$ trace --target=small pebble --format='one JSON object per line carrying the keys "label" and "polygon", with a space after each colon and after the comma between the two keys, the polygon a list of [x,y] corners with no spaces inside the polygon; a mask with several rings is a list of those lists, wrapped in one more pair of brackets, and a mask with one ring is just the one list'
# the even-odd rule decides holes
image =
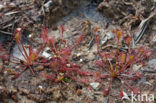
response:
{"label": "small pebble", "polygon": [[80,62],[83,62],[83,59],[80,59]]}
{"label": "small pebble", "polygon": [[100,84],[101,83],[95,82],[91,83],[90,82],[90,86],[94,89],[97,89]]}
{"label": "small pebble", "polygon": [[82,93],[82,92],[79,88],[76,92],[79,97]]}
{"label": "small pebble", "polygon": [[41,85],[37,86],[41,89],[43,89],[43,87]]}
{"label": "small pebble", "polygon": [[80,57],[81,55],[81,53],[79,53],[78,52],[77,57]]}
{"label": "small pebble", "polygon": [[13,93],[17,93],[17,89],[13,89],[12,92]]}

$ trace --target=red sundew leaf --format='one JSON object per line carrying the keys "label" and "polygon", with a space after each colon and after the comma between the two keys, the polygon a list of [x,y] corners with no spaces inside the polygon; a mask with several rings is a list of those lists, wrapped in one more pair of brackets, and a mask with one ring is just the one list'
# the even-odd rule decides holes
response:
{"label": "red sundew leaf", "polygon": [[48,36],[48,42],[50,46],[54,46],[55,38],[54,36],[50,36],[49,38]]}
{"label": "red sundew leaf", "polygon": [[131,36],[127,36],[125,39],[125,42],[129,47],[132,39],[132,37]]}
{"label": "red sundew leaf", "polygon": [[0,45],[0,50],[3,50],[3,48],[1,44]]}
{"label": "red sundew leaf", "polygon": [[9,60],[9,57],[7,55],[3,55],[0,57],[4,60]]}
{"label": "red sundew leaf", "polygon": [[35,61],[33,60],[37,59],[39,54],[34,50],[36,49],[34,49],[29,46],[28,48],[30,49],[29,53],[29,57],[30,61]]}
{"label": "red sundew leaf", "polygon": [[77,80],[77,77],[70,76],[72,77],[69,78],[75,81]]}
{"label": "red sundew leaf", "polygon": [[136,52],[141,54],[142,53],[143,53],[147,51],[147,47],[145,46],[141,46],[140,48],[139,46],[136,50]]}
{"label": "red sundew leaf", "polygon": [[67,72],[72,72],[72,69],[67,67],[62,68]]}
{"label": "red sundew leaf", "polygon": [[140,63],[142,67],[147,65],[146,64],[145,62],[144,62],[142,62]]}
{"label": "red sundew leaf", "polygon": [[134,55],[130,54],[129,54],[126,59],[128,59],[125,61],[129,62],[133,61],[134,57]]}
{"label": "red sundew leaf", "polygon": [[100,53],[102,57],[106,57],[104,56],[109,57],[109,53],[107,52],[102,52]]}
{"label": "red sundew leaf", "polygon": [[134,80],[137,80],[142,77],[142,73],[135,73],[134,78],[135,76]]}
{"label": "red sundew leaf", "polygon": [[84,79],[81,80],[82,83],[86,83],[86,80]]}
{"label": "red sundew leaf", "polygon": [[91,76],[92,74],[93,73],[86,71],[81,71],[83,70],[79,71],[78,72],[79,75],[87,76]]}
{"label": "red sundew leaf", "polygon": [[140,89],[139,89],[135,87],[132,88],[133,93],[137,95],[140,94]]}
{"label": "red sundew leaf", "polygon": [[0,18],[3,16],[0,12]]}
{"label": "red sundew leaf", "polygon": [[110,88],[107,88],[103,90],[103,95],[106,96],[108,95],[110,90],[108,89]]}
{"label": "red sundew leaf", "polygon": [[52,62],[51,65],[52,68],[56,68],[57,66],[57,62]]}
{"label": "red sundew leaf", "polygon": [[39,60],[44,63],[48,62],[50,60],[48,59],[44,58],[46,59],[44,59]]}
{"label": "red sundew leaf", "polygon": [[6,52],[4,48],[3,48],[1,44],[0,45],[0,51],[2,52]]}
{"label": "red sundew leaf", "polygon": [[98,60],[96,60],[95,63],[97,65],[100,67],[103,67],[103,65],[102,61]]}
{"label": "red sundew leaf", "polygon": [[60,62],[62,66],[68,66],[66,64],[70,63],[68,62],[69,56],[62,56],[60,59],[60,61],[58,63]]}
{"label": "red sundew leaf", "polygon": [[[152,55],[152,51],[150,50],[146,47],[142,46],[142,47],[137,48],[136,52],[138,55],[138,57],[140,56],[141,57],[142,55],[143,59],[144,59]],[[138,59],[139,59],[140,58],[138,58]]]}
{"label": "red sundew leaf", "polygon": [[132,48],[130,48],[127,54],[133,54],[137,51]]}
{"label": "red sundew leaf", "polygon": [[55,83],[58,83],[60,81],[57,79],[55,79]]}
{"label": "red sundew leaf", "polygon": [[100,79],[110,76],[109,75],[105,75],[100,73],[101,72],[97,72],[96,71],[95,76]]}
{"label": "red sundew leaf", "polygon": [[111,59],[115,58],[115,55],[116,51],[114,50],[109,51],[111,52],[101,52],[101,57],[104,58]]}
{"label": "red sundew leaf", "polygon": [[111,55],[115,56],[116,54],[116,50],[110,50],[111,54]]}
{"label": "red sundew leaf", "polygon": [[84,37],[85,36],[81,34],[76,41],[75,45],[77,45],[82,42],[82,41]]}
{"label": "red sundew leaf", "polygon": [[22,32],[22,28],[16,28],[15,32]]}
{"label": "red sundew leaf", "polygon": [[101,54],[102,58],[112,59],[115,58],[115,54],[114,51],[110,51],[112,52],[102,52]]}
{"label": "red sundew leaf", "polygon": [[83,71],[79,71],[79,75],[87,75],[87,72]]}
{"label": "red sundew leaf", "polygon": [[11,79],[17,79],[15,78],[19,77],[20,73],[16,73]]}
{"label": "red sundew leaf", "polygon": [[85,84],[88,84],[89,82],[90,81],[86,78],[82,79],[81,78],[81,82]]}
{"label": "red sundew leaf", "polygon": [[106,51],[104,56],[109,59],[111,58],[111,54],[107,52]]}
{"label": "red sundew leaf", "polygon": [[129,70],[125,73],[128,75],[132,74],[131,73]]}
{"label": "red sundew leaf", "polygon": [[47,43],[48,39],[48,30],[45,26],[42,30],[41,39],[42,37],[43,43]]}
{"label": "red sundew leaf", "polygon": [[64,57],[66,57],[71,55],[71,49],[72,48],[68,47],[67,48],[61,51],[61,55]]}
{"label": "red sundew leaf", "polygon": [[148,57],[152,55],[152,51],[147,51],[146,54],[147,58]]}
{"label": "red sundew leaf", "polygon": [[65,30],[64,26],[61,24],[60,27],[61,33],[63,36],[63,34]]}
{"label": "red sundew leaf", "polygon": [[15,32],[14,37],[17,43],[18,41],[19,43],[20,38],[21,40],[21,35],[22,29],[21,28],[17,28]]}
{"label": "red sundew leaf", "polygon": [[39,75],[40,78],[44,78],[42,77],[46,78],[47,74],[47,72],[46,71],[42,71]]}
{"label": "red sundew leaf", "polygon": [[124,95],[122,90],[121,92],[120,90],[120,97],[122,101]]}
{"label": "red sundew leaf", "polygon": [[47,75],[45,78],[49,80],[53,80],[57,77],[56,76],[55,74],[49,74],[51,75]]}
{"label": "red sundew leaf", "polygon": [[71,70],[76,72],[80,69],[77,68],[70,68]]}
{"label": "red sundew leaf", "polygon": [[25,45],[23,46],[27,49],[31,49],[29,48],[33,49],[29,46],[31,45]]}
{"label": "red sundew leaf", "polygon": [[99,46],[100,38],[100,36],[98,35],[96,35],[96,42],[97,46]]}
{"label": "red sundew leaf", "polygon": [[123,52],[120,53],[120,58],[119,62],[121,65],[125,63],[126,59],[126,54]]}

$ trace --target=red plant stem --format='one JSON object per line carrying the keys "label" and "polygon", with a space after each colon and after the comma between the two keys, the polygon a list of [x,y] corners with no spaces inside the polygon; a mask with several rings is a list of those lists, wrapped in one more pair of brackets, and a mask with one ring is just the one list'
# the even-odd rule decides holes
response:
{"label": "red plant stem", "polygon": [[115,68],[115,72],[117,72],[118,67],[117,69],[118,63],[119,51],[119,40],[117,44],[116,55],[116,63]]}
{"label": "red plant stem", "polygon": [[139,57],[138,56],[137,61],[140,61],[148,57],[148,55],[147,57],[145,52],[143,56],[142,54],[142,57]]}
{"label": "red plant stem", "polygon": [[17,43],[17,46],[20,52],[25,59],[26,60],[27,60],[26,56],[25,56],[19,46],[19,43]]}
{"label": "red plant stem", "polygon": [[130,66],[130,65],[140,61],[146,58],[147,57],[142,56],[144,57],[140,58],[138,56],[134,56],[136,57],[124,66],[122,68],[120,71],[120,73],[123,73],[128,66]]}
{"label": "red plant stem", "polygon": [[43,44],[38,50],[37,55],[38,57],[39,54],[43,49],[46,45],[47,44]]}
{"label": "red plant stem", "polygon": [[[52,44],[52,47],[50,46],[51,51],[56,55],[58,56],[58,53],[57,53],[58,51],[54,43]],[[52,48],[52,47],[54,47]]]}
{"label": "red plant stem", "polygon": [[[98,75],[97,78],[94,80],[96,81],[100,79],[108,78],[112,78],[112,76],[111,75],[107,75],[101,74],[101,75],[98,79]],[[93,75],[96,76],[96,74]]]}
{"label": "red plant stem", "polygon": [[73,46],[71,47],[74,48],[79,44],[81,43],[84,37],[85,36],[81,34],[77,39]]}
{"label": "red plant stem", "polygon": [[27,68],[26,66],[23,70],[18,73],[14,75],[13,79],[17,78],[18,76],[24,72]]}
{"label": "red plant stem", "polygon": [[[100,43],[99,45],[100,40],[99,42],[99,37],[100,36],[96,35],[96,40],[97,50],[98,54],[101,59],[104,65],[105,63],[103,59],[103,57],[100,52],[100,45],[99,47]],[[103,69],[107,71],[107,72],[111,74],[112,73],[108,70],[102,67]],[[106,60],[109,62],[107,58],[106,56]],[[111,65],[110,66],[111,68]]]}
{"label": "red plant stem", "polygon": [[63,35],[62,37],[63,33],[61,36],[61,40],[59,44],[59,51],[61,51],[62,47],[61,49],[61,45],[63,42]]}
{"label": "red plant stem", "polygon": [[80,70],[79,70],[76,72],[80,75],[81,75],[85,76],[83,75],[88,76],[92,76],[94,74],[91,72]]}
{"label": "red plant stem", "polygon": [[[22,41],[21,42],[21,43],[24,53],[25,54],[27,58],[26,61],[30,62],[30,60],[25,48]],[[29,52],[31,52],[30,50]]]}
{"label": "red plant stem", "polygon": [[63,42],[63,36],[64,30],[62,25],[61,30],[61,40],[59,44],[59,51],[61,51],[61,45]]}
{"label": "red plant stem", "polygon": [[30,44],[29,51],[29,55],[31,55],[32,47],[32,37],[30,37]]}
{"label": "red plant stem", "polygon": [[0,48],[0,50],[9,56],[15,59],[20,60],[20,59],[14,56],[9,54],[7,51],[2,48]]}
{"label": "red plant stem", "polygon": [[[98,54],[101,59],[104,65],[105,63],[103,59],[103,57],[100,52],[100,45],[99,47],[100,43],[99,45],[100,40],[99,42],[99,37],[100,36],[96,35],[96,40],[97,50]],[[104,68],[107,72],[111,74],[112,73],[108,70]],[[109,62],[107,58],[105,59]]]}
{"label": "red plant stem", "polygon": [[112,76],[110,75],[102,75],[103,77],[101,78],[107,78],[105,77],[109,78],[112,78]]}
{"label": "red plant stem", "polygon": [[[123,73],[127,67],[135,63],[138,62],[137,58],[138,59],[138,57],[136,55],[135,58],[129,62],[121,68],[120,72],[119,73]],[[140,61],[140,60],[139,61]]]}
{"label": "red plant stem", "polygon": [[124,65],[119,72],[120,74],[123,73],[128,66],[132,64],[131,63],[127,63],[129,64]]}
{"label": "red plant stem", "polygon": [[34,71],[29,64],[28,66],[30,69],[33,75],[35,75]]}
{"label": "red plant stem", "polygon": [[33,64],[35,64],[47,66],[51,65],[51,63],[41,63],[33,62]]}
{"label": "red plant stem", "polygon": [[117,77],[122,81],[123,81],[125,85],[127,85],[133,92],[134,90],[134,89],[131,85],[121,78]]}
{"label": "red plant stem", "polygon": [[110,87],[111,87],[114,80],[114,79],[113,77],[107,88],[110,89]]}
{"label": "red plant stem", "polygon": [[107,59],[107,56],[106,58],[108,61],[109,62],[111,71],[113,71],[113,66],[110,60]]}
{"label": "red plant stem", "polygon": [[118,76],[118,78],[125,78],[130,80],[134,80],[134,78],[133,77],[123,76]]}
{"label": "red plant stem", "polygon": [[21,59],[18,58],[14,56],[9,54],[7,51],[3,50],[0,50],[5,53],[9,56],[20,61]]}
{"label": "red plant stem", "polygon": [[17,62],[15,62],[11,60],[9,60],[10,62],[16,64],[20,64]]}
{"label": "red plant stem", "polygon": [[[101,54],[99,50],[98,53],[98,54],[101,59],[103,63],[104,64],[105,64]],[[107,72],[111,74],[111,72],[109,70],[102,67],[103,69],[107,71]],[[106,60],[108,60],[107,58]]]}

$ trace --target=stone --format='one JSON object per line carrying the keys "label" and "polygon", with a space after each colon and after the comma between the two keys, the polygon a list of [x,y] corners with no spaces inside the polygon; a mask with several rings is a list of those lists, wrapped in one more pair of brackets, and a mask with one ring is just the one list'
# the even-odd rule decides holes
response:
{"label": "stone", "polygon": [[91,84],[90,82],[90,86],[94,89],[98,89],[98,88],[100,84],[101,83],[96,82],[92,82]]}
{"label": "stone", "polygon": [[149,67],[156,69],[156,59],[153,59],[149,61],[148,64]]}

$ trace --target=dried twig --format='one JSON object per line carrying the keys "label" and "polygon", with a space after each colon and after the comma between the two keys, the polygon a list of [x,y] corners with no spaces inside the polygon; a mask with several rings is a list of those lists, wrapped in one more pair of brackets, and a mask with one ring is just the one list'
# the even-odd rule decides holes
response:
{"label": "dried twig", "polygon": [[[105,45],[107,46],[102,46],[101,49],[103,50],[110,47],[115,48],[117,48],[117,46],[113,45]],[[129,49],[125,47],[121,47],[121,50],[125,51]]]}
{"label": "dried twig", "polygon": [[6,16],[7,16],[19,13],[22,11],[12,11],[7,13],[3,14]]}
{"label": "dried twig", "polygon": [[152,73],[156,73],[156,70],[143,70],[143,72]]}
{"label": "dried twig", "polygon": [[147,18],[143,20],[142,21],[139,26],[139,29],[136,35],[135,45],[136,44],[140,41],[140,40],[144,34],[144,33],[147,28],[149,24],[149,22],[151,19],[152,18],[156,15],[156,9],[155,9],[148,18]]}
{"label": "dried twig", "polygon": [[0,30],[0,33],[5,34],[12,36],[12,33],[11,33],[4,31]]}

